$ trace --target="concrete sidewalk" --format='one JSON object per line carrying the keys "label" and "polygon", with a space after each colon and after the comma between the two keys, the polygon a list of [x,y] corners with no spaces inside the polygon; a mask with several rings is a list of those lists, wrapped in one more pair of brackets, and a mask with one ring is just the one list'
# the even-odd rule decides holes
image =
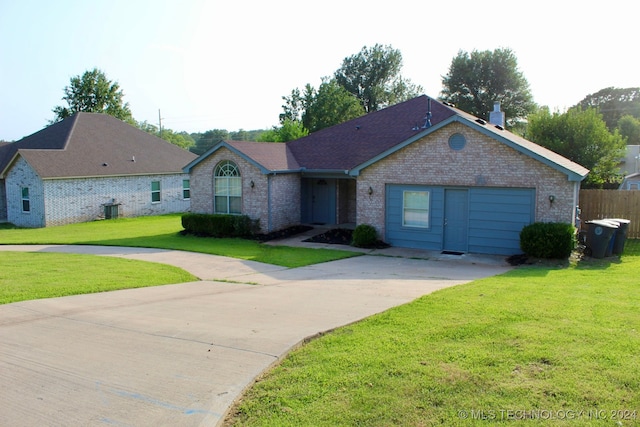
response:
{"label": "concrete sidewalk", "polygon": [[0,246],[0,250],[27,250],[89,253],[130,258],[177,265],[206,280],[199,282],[16,303],[0,307],[0,425],[25,426],[57,425],[212,426],[220,422],[229,406],[257,376],[307,337],[356,321],[439,289],[508,271],[508,265],[494,262],[478,263],[456,260],[430,260],[368,255],[295,269],[187,252],[132,248],[52,246],[24,247]]}

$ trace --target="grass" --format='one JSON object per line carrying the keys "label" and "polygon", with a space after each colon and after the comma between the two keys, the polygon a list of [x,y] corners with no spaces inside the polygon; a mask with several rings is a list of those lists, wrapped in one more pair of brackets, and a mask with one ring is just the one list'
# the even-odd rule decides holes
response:
{"label": "grass", "polygon": [[196,281],[196,277],[179,268],[162,264],[134,260],[86,255],[46,253],[0,252],[0,304],[36,299],[58,297],[72,295]]}
{"label": "grass", "polygon": [[233,257],[293,268],[356,256],[361,253],[346,251],[323,249],[297,248],[267,245],[255,241],[242,239],[218,239],[179,235],[183,229],[181,225],[181,216],[178,214],[148,217],[122,218],[113,220],[89,222],[62,226],[33,229],[19,229],[0,224],[0,244],[68,244],[143,247],[181,250]]}
{"label": "grass", "polygon": [[533,266],[517,268],[506,274],[442,290],[328,334],[297,349],[255,384],[232,411],[226,426],[390,426],[481,425],[526,420],[526,426],[548,425],[551,421],[559,425],[640,425],[640,259],[640,240],[628,240],[623,257],[616,263],[609,260],[575,263],[565,268]]}

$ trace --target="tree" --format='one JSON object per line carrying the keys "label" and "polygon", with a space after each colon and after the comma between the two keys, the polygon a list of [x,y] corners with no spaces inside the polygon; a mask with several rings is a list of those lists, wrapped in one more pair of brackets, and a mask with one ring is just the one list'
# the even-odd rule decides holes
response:
{"label": "tree", "polygon": [[182,148],[188,150],[195,145],[195,140],[186,132],[181,132],[177,133],[170,129],[164,128],[160,132],[157,126],[151,124],[146,121],[138,122],[135,124],[141,130],[159,137],[166,141]]}
{"label": "tree", "polygon": [[584,109],[591,107],[598,109],[607,125],[608,128],[612,131],[616,128],[621,117],[625,115],[630,115],[640,120],[640,87],[622,88],[608,87],[587,96],[575,106]]}
{"label": "tree", "polygon": [[342,87],[334,80],[324,80],[317,92],[313,91],[313,97],[302,117],[302,122],[305,128],[312,132],[328,127],[362,116],[365,111],[355,96]]}
{"label": "tree", "polygon": [[493,51],[472,51],[471,53],[460,51],[452,60],[448,74],[442,78],[443,89],[440,96],[443,101],[452,103],[462,110],[481,118],[487,118],[493,107],[495,102],[500,102],[501,110],[505,112],[507,126],[511,128],[535,110],[535,104],[527,81],[522,72],[518,70],[517,59],[514,53],[509,49],[497,49]]}
{"label": "tree", "polygon": [[562,114],[558,112],[550,113],[549,108],[545,107],[528,117],[527,138],[591,170],[583,185],[589,187],[596,187],[606,183],[618,182],[620,178],[618,168],[619,159],[624,155],[625,145],[624,138],[616,131],[610,132],[600,114],[593,107],[583,110],[579,108],[573,108]]}
{"label": "tree", "polygon": [[196,154],[201,155],[220,142],[229,139],[229,132],[224,129],[215,129],[204,132],[196,142],[195,146],[191,147],[190,151]]}
{"label": "tree", "polygon": [[402,56],[400,51],[389,46],[384,46],[377,44],[371,48],[364,46],[360,52],[344,59],[341,67],[333,74],[336,82],[359,100],[366,113],[378,110],[414,97],[423,92],[423,88],[400,76],[400,71],[402,67]]}
{"label": "tree", "polygon": [[640,145],[640,120],[630,115],[624,115],[619,119],[617,124],[617,128],[620,134],[625,138],[628,145]]}
{"label": "tree", "polygon": [[263,142],[285,142],[298,139],[307,135],[310,132],[304,127],[300,121],[285,119],[284,123],[279,127],[274,127],[270,130],[264,132],[258,137],[258,141]]}
{"label": "tree", "polygon": [[282,97],[285,101],[283,108],[284,112],[280,116],[280,122],[295,121],[300,122],[304,128],[310,132],[314,132],[319,130],[364,115],[364,110],[357,98],[337,83],[335,79],[324,78],[318,90],[307,83],[303,93],[298,89],[294,89],[289,97]]}
{"label": "tree", "polygon": [[123,102],[124,93],[120,88],[117,82],[111,82],[101,70],[95,69],[87,71],[81,76],[72,77],[70,81],[70,85],[64,88],[65,95],[62,99],[67,102],[68,106],[57,106],[52,109],[55,115],[52,123],[62,120],[78,112],[88,112],[108,114],[131,124],[135,125],[128,103]]}

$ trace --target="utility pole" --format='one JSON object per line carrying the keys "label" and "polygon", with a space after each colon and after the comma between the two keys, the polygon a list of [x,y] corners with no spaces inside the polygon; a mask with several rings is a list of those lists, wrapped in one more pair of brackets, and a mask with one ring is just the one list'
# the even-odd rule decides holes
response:
{"label": "utility pole", "polygon": [[158,112],[159,124],[159,137],[162,138],[162,123],[161,112],[159,108]]}

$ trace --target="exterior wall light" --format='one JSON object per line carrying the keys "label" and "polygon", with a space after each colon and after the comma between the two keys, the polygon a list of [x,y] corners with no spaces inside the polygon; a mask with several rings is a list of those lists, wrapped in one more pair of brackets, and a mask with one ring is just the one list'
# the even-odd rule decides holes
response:
{"label": "exterior wall light", "polygon": [[368,194],[371,195],[373,194],[373,190],[371,186],[370,186],[368,190]]}
{"label": "exterior wall light", "polygon": [[555,196],[553,195],[549,195],[548,200],[549,198],[550,205],[552,205],[553,204],[555,200]]}
{"label": "exterior wall light", "polygon": [[250,187],[253,188],[255,187],[255,184],[253,180],[251,180],[250,183]]}

